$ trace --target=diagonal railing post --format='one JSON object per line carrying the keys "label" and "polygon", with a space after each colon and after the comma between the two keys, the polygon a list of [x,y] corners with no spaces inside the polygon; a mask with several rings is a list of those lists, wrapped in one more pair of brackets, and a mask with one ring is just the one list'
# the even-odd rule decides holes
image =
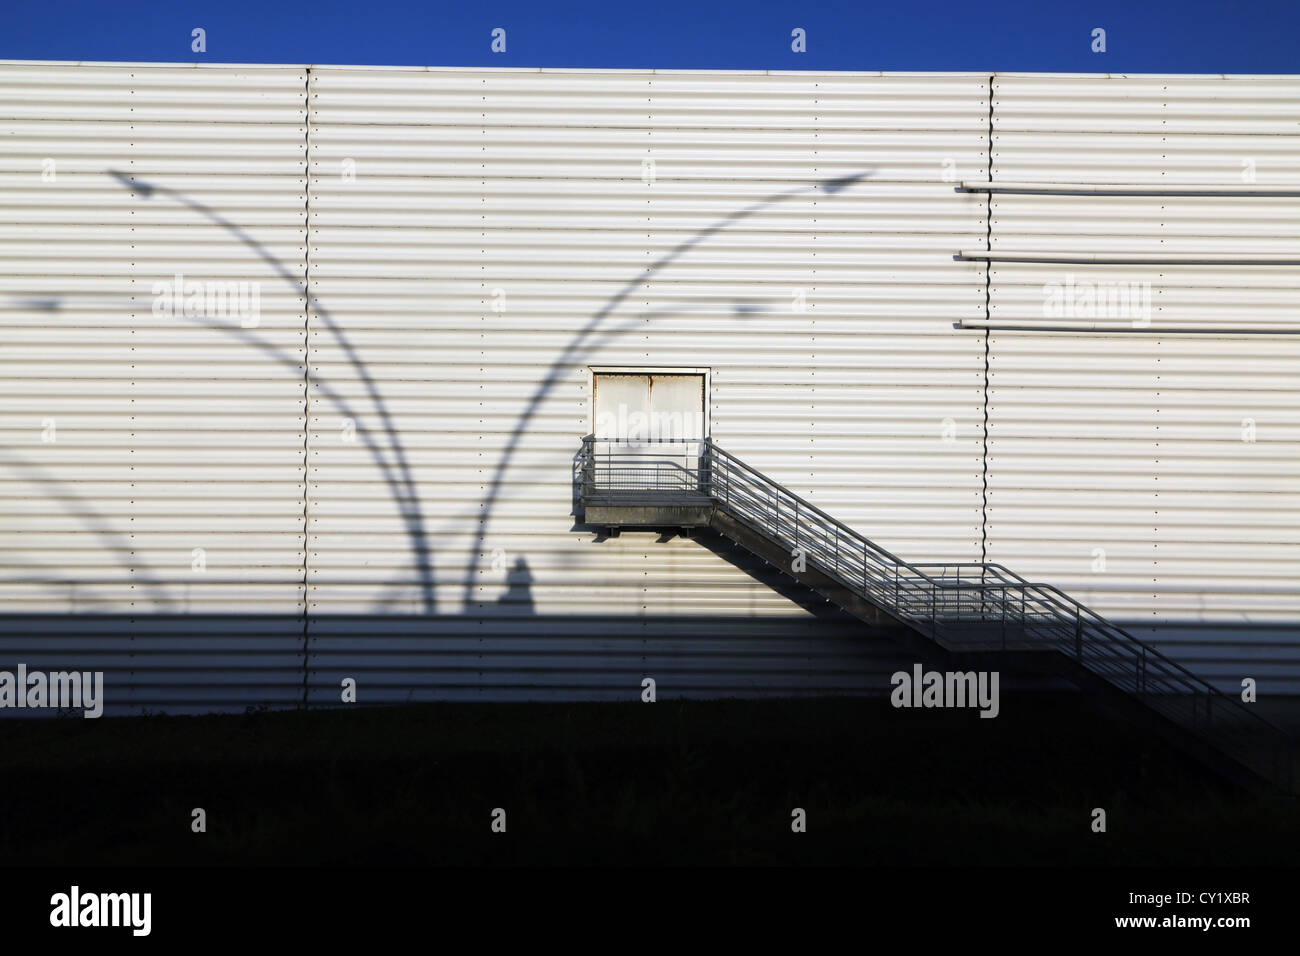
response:
{"label": "diagonal railing post", "polygon": [[931,629],[933,634],[937,634],[938,630],[937,598],[938,594],[938,588],[932,583],[930,588],[931,606]]}
{"label": "diagonal railing post", "polygon": [[[721,463],[723,467],[724,482],[727,510],[731,512],[731,490],[732,478],[730,464],[725,459],[721,459]],[[712,455],[712,448],[710,445],[711,451]]]}
{"label": "diagonal railing post", "polygon": [[793,530],[794,546],[795,550],[799,550],[799,524],[800,520],[799,507],[799,501],[795,498],[794,507],[794,525]]}
{"label": "diagonal railing post", "polygon": [[[1001,620],[1002,648],[1005,652],[1007,643],[1007,597],[1005,585],[999,586],[1001,611]],[[1021,591],[1023,600],[1023,588]]]}

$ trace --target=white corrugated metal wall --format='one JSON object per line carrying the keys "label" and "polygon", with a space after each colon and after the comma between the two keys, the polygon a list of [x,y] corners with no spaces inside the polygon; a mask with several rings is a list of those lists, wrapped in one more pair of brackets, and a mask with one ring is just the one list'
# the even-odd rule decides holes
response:
{"label": "white corrugated metal wall", "polygon": [[[962,330],[985,322],[986,265],[952,258],[991,239],[995,248],[1164,247],[1294,250],[1283,231],[1296,201],[992,196],[955,190],[957,179],[1217,182],[1253,156],[1260,182],[1296,183],[1294,80],[1233,79],[1239,100],[1215,114],[1216,81],[1199,78],[993,77],[978,75],[541,71],[11,64],[0,67],[3,373],[6,472],[0,476],[7,658],[119,663],[112,705],[283,703],[335,701],[341,676],[357,677],[362,700],[631,696],[649,673],[665,695],[883,689],[902,656],[841,619],[821,620],[769,586],[780,581],[732,551],[634,533],[603,541],[573,527],[570,462],[590,424],[590,367],[709,368],[713,435],[722,445],[911,559],[995,560],[1065,587],[1128,623],[1185,622],[1156,636],[1226,680],[1242,656],[1271,656],[1273,674],[1295,688],[1295,492],[1294,338]],[[1297,270],[1278,267],[1183,268],[1154,281],[1155,322],[1287,322]],[[261,323],[160,321],[149,309],[151,284],[181,270],[187,277],[260,281]],[[987,291],[993,326],[1041,324],[1045,266],[994,264]],[[1241,417],[1257,422],[1257,441],[1240,443]],[[194,547],[206,548],[207,571],[190,570]],[[58,421],[57,442],[41,442],[44,419]],[[1097,547],[1106,548],[1107,572],[1090,572]],[[59,178],[40,179],[47,156]]]}
{"label": "white corrugated metal wall", "polygon": [[[1060,586],[1112,618],[1137,625],[1135,632],[1228,690],[1254,676],[1265,696],[1300,693],[1300,334],[1300,316],[1300,196],[1200,195],[993,195],[991,248],[1004,251],[1286,258],[1295,265],[993,263],[990,293],[990,335],[988,560]],[[1108,77],[999,75],[994,81],[992,179],[1004,182],[1106,183],[1139,186],[1300,187],[1300,77]],[[1044,315],[1047,285],[1133,282],[1150,289],[1149,313]],[[1077,333],[1008,330],[1071,325],[1097,328]]]}
{"label": "white corrugated metal wall", "polygon": [[[213,68],[54,64],[0,64],[0,605],[4,667],[105,669],[111,709],[286,703],[300,697],[304,597],[303,477],[306,70],[299,68]],[[240,318],[196,308],[193,315],[156,315],[156,283],[260,282],[260,321],[246,330]]]}

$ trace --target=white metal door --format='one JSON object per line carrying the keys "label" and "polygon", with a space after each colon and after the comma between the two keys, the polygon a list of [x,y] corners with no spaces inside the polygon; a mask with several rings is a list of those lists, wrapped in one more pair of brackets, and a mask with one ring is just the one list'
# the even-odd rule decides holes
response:
{"label": "white metal door", "polygon": [[702,438],[706,435],[704,376],[697,373],[655,373],[597,373],[593,378],[595,419],[592,427],[596,443],[598,484],[602,481],[618,489],[655,488],[662,490],[693,489],[698,479],[698,464]]}

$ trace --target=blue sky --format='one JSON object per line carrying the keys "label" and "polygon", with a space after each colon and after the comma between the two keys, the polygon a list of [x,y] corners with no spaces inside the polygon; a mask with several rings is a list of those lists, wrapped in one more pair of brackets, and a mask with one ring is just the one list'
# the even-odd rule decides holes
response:
{"label": "blue sky", "polygon": [[[24,59],[245,62],[656,68],[1300,73],[1300,0],[1069,2],[1013,0],[903,0],[886,3],[771,0],[586,0],[577,3],[554,0],[458,0],[454,3],[413,0],[239,0],[133,3],[9,0],[0,11],[0,59]],[[190,36],[196,26],[207,31],[207,53],[192,53]],[[807,32],[807,53],[792,52],[790,34],[796,26]],[[506,52],[492,53],[490,32],[497,26],[506,29]],[[1106,53],[1091,52],[1091,31],[1106,29]]]}

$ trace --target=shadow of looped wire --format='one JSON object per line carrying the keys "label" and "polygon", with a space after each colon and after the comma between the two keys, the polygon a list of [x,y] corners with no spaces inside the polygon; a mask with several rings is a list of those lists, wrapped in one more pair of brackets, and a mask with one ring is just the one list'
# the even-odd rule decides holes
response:
{"label": "shadow of looped wire", "polygon": [[[8,461],[0,461],[0,465],[12,471],[24,472],[36,479],[41,485],[57,489],[56,501],[77,503],[75,510],[64,505],[64,510],[80,519],[85,527],[106,542],[110,551],[116,555],[120,566],[132,569],[143,562],[130,541],[123,533],[113,528],[110,520],[100,513],[86,500],[68,488],[66,483],[42,467],[19,456],[11,450],[5,450]],[[142,593],[166,609],[178,608],[179,604],[162,587],[155,572],[145,564],[145,575],[139,581]]]}
{"label": "shadow of looped wire", "polygon": [[[303,361],[261,338],[253,331],[203,315],[189,316],[182,313],[176,317],[242,340],[252,347],[267,354],[277,363],[298,373],[302,367]],[[356,419],[361,417],[345,398],[334,390],[327,382],[315,381],[315,385],[318,391],[346,416]],[[379,466],[391,488],[394,482],[390,468],[380,448],[372,440],[370,432],[364,429],[359,432],[363,443]],[[41,299],[44,311],[60,311],[64,305],[61,298]],[[85,509],[91,508],[84,497],[70,491],[61,497],[76,501]],[[17,307],[30,309],[34,300],[12,300]],[[102,534],[108,534],[107,521],[100,521],[100,526],[89,529]],[[115,301],[99,302],[99,306],[124,306],[130,308],[130,304]],[[14,465],[34,470],[38,466],[19,461]],[[51,477],[42,480],[48,483],[57,483],[58,479]],[[382,601],[375,605],[375,610],[381,609],[386,602]]]}
{"label": "shadow of looped wire", "polygon": [[[208,206],[167,187],[136,180],[116,170],[107,172],[128,190],[146,196],[167,195],[232,233],[308,301],[308,305],[327,325],[360,376],[379,415],[397,461],[398,476],[380,448],[370,440],[369,430],[362,430],[366,446],[377,463],[405,521],[419,571],[425,613],[436,613],[428,536],[415,487],[398,434],[375,383],[337,323],[307,288],[256,240]],[[771,205],[819,190],[833,195],[869,177],[870,171],[775,194],[734,212],[688,238],[622,288],[598,311],[555,361],[518,420],[493,475],[486,500],[475,510],[484,522],[480,533],[486,532],[507,469],[521,436],[541,403],[558,382],[563,369],[574,360],[580,349],[592,346],[621,333],[624,329],[606,330],[592,342],[588,340],[600,325],[633,291],[677,259],[713,235]],[[204,325],[244,339],[286,366],[299,367],[299,360],[239,328],[222,325],[197,316]],[[346,415],[360,418],[336,392],[323,382],[311,383]],[[28,300],[25,305],[42,310],[56,310],[61,306],[57,297]],[[645,320],[670,313],[656,312],[642,315],[626,323],[624,328],[641,325]],[[737,303],[736,314],[743,317],[756,311],[749,303]],[[465,600],[469,605],[474,581],[472,568],[466,579]]]}
{"label": "shadow of looped wire", "polygon": [[[543,401],[560,381],[564,372],[575,360],[599,325],[637,289],[697,246],[739,222],[778,203],[820,192],[834,196],[871,176],[871,169],[853,175],[827,180],[769,195],[730,214],[690,236],[653,263],[641,274],[627,283],[596,312],[551,365],[546,376],[531,396],[525,409],[514,425],[492,475],[487,494],[480,510],[481,518],[480,537],[487,538],[494,509],[517,446]],[[471,563],[467,570],[462,589],[462,600],[465,607],[471,606],[475,585],[475,570]]]}
{"label": "shadow of looped wire", "polygon": [[260,243],[237,225],[206,205],[166,186],[140,181],[117,170],[110,169],[106,172],[131,192],[150,198],[156,195],[164,195],[195,211],[232,234],[272,268],[274,272],[307,301],[308,309],[315,312],[327,326],[361,379],[380,419],[396,462],[397,476],[393,476],[390,463],[368,439],[366,443],[379,466],[404,522],[417,566],[424,613],[435,614],[436,608],[430,546],[417,491],[398,432],[388,412],[381,393],[362,360],[328,311],[310,292],[308,288]]}

